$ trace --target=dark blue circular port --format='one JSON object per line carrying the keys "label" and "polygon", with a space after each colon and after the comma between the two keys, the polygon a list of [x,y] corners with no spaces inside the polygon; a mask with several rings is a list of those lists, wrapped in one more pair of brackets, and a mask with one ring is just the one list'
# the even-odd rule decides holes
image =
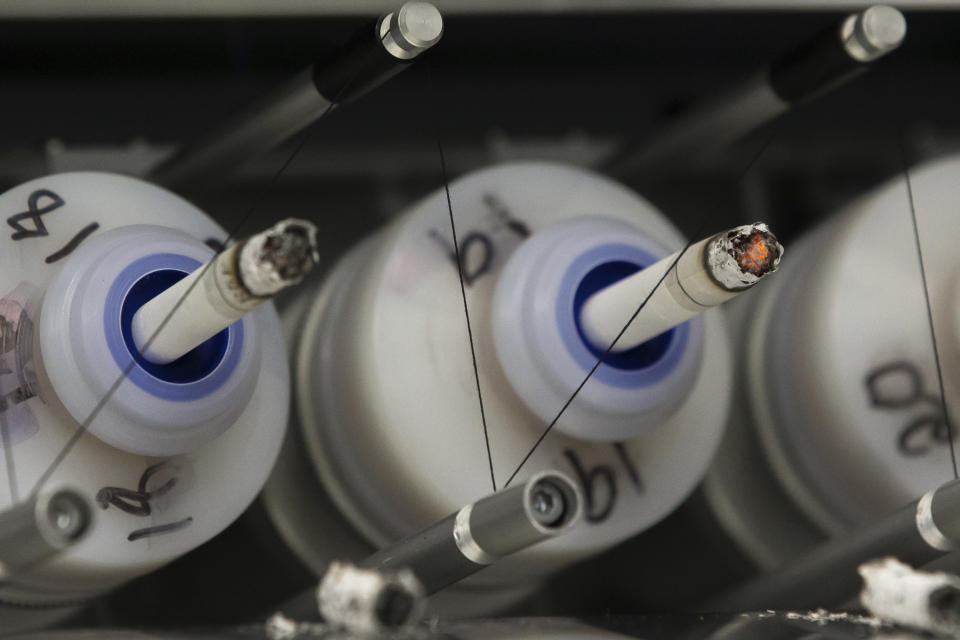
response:
{"label": "dark blue circular port", "polygon": [[141,306],[185,277],[188,273],[173,269],[161,269],[144,275],[132,285],[122,303],[120,319],[120,326],[124,343],[130,354],[144,371],[161,380],[175,384],[187,384],[203,379],[215,370],[222,361],[227,350],[229,329],[225,329],[173,362],[162,365],[152,363],[141,356],[132,337],[132,319]]}
{"label": "dark blue circular port", "polygon": [[[582,327],[580,317],[583,306],[592,295],[606,287],[635,273],[645,266],[621,260],[608,262],[596,266],[585,275],[575,291],[573,303],[573,313],[576,329],[584,345],[594,357],[598,358],[603,355],[605,349],[595,347],[587,338]],[[604,359],[604,363],[612,367],[623,370],[638,370],[647,368],[656,363],[666,354],[674,338],[675,329],[671,329],[633,348],[623,351],[610,353]]]}

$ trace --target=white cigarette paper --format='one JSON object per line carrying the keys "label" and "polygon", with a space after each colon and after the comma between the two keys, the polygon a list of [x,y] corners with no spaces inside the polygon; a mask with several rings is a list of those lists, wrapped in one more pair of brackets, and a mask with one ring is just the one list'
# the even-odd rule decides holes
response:
{"label": "white cigarette paper", "polygon": [[[650,296],[639,313],[613,347],[612,352],[628,350],[743,292],[777,269],[783,253],[783,248],[764,223],[755,223],[738,227],[703,240],[689,247],[677,262],[677,252],[640,271],[593,294],[584,305],[581,314],[581,325],[589,341],[598,349],[608,349],[642,302]],[[664,279],[664,272],[671,270]]]}
{"label": "white cigarette paper", "polygon": [[156,364],[166,364],[174,361],[235,322],[280,291],[301,281],[317,260],[316,228],[308,221],[289,219],[214,256],[211,260],[142,306],[135,314],[132,323],[133,339],[144,358]]}

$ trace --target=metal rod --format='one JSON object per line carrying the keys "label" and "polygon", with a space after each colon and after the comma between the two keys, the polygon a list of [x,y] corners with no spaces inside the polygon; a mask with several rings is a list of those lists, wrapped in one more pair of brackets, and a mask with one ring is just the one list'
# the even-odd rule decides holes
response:
{"label": "metal rod", "polygon": [[48,560],[83,538],[90,528],[92,520],[92,511],[87,500],[71,489],[62,489],[33,496],[0,513],[0,583],[18,575]]}
{"label": "metal rod", "polygon": [[[582,498],[578,486],[564,474],[549,469],[533,475],[523,483],[492,494],[463,508],[421,531],[373,554],[357,565],[362,568],[376,570],[390,576],[409,568],[429,595],[463,579],[506,556],[570,530],[582,515]],[[318,588],[312,588],[289,600],[279,608],[284,614],[299,619],[315,619],[318,615]]]}
{"label": "metal rod", "polygon": [[879,522],[859,529],[825,544],[784,567],[750,582],[720,598],[709,601],[699,608],[705,611],[746,611],[772,609],[806,609],[840,605],[857,596],[861,585],[858,567],[864,562],[891,555],[913,566],[921,566],[960,546],[960,481],[954,480],[930,492],[915,502]]}
{"label": "metal rod", "polygon": [[407,2],[397,10],[367,24],[329,58],[320,60],[279,88],[264,100],[239,114],[196,143],[184,148],[152,170],[146,178],[176,191],[195,192],[224,177],[254,156],[277,145],[323,116],[336,106],[356,99],[405,69],[415,57],[438,42],[442,34],[443,22],[439,11],[431,4],[424,2]]}
{"label": "metal rod", "polygon": [[387,547],[361,562],[360,566],[385,570],[394,570],[409,567],[422,583],[429,595],[470,575],[506,556],[569,530],[581,514],[581,501],[578,488],[567,476],[555,471],[544,471],[534,475],[522,484],[490,495],[464,508],[422,531]]}
{"label": "metal rod", "polygon": [[639,145],[631,143],[607,162],[603,169],[612,175],[621,176],[660,172],[682,164],[688,166],[711,152],[736,140],[774,119],[795,105],[809,100],[838,86],[867,70],[872,62],[898,48],[906,35],[905,17],[894,7],[875,5],[846,17],[843,21],[791,50],[731,91],[696,106],[667,125],[661,134]]}

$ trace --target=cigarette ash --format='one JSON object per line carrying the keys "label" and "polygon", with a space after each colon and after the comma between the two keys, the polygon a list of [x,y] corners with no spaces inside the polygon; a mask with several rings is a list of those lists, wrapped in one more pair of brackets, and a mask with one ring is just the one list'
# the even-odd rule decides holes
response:
{"label": "cigarette ash", "polygon": [[779,266],[784,249],[765,223],[754,223],[737,227],[712,239],[705,247],[704,258],[709,274],[719,285],[728,290],[744,289],[754,285],[764,276],[775,271]]}
{"label": "cigarette ash", "polygon": [[892,557],[887,557],[862,564],[857,570],[865,581],[860,596],[861,603],[874,615],[888,622],[953,637],[960,637],[960,577],[942,572],[928,572],[916,570]]}
{"label": "cigarette ash", "polygon": [[269,640],[303,640],[312,639],[335,640],[358,640],[357,637],[345,631],[340,627],[324,623],[296,621],[279,612],[271,616],[262,628],[252,629],[250,631],[262,631]]}
{"label": "cigarette ash", "polygon": [[265,231],[249,238],[240,249],[238,258],[239,272],[244,285],[254,295],[265,297],[274,295],[283,289],[300,282],[319,260],[317,240],[317,229],[311,222],[295,219],[286,219]]}
{"label": "cigarette ash", "polygon": [[840,622],[866,626],[876,629],[882,628],[886,624],[885,621],[877,617],[867,616],[845,612],[831,612],[825,609],[820,608],[812,611],[804,612],[786,612],[783,616],[789,620],[798,620],[813,623],[822,626],[832,623],[838,623]]}
{"label": "cigarette ash", "polygon": [[423,616],[425,596],[424,588],[410,569],[390,572],[359,568],[348,563],[332,562],[317,588],[317,600],[320,613],[327,622],[358,636],[368,636],[412,628]]}

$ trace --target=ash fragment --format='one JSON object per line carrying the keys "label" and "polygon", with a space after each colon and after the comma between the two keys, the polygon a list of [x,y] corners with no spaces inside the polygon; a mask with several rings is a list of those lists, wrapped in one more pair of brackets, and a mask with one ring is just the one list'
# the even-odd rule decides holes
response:
{"label": "ash fragment", "polygon": [[316,591],[320,613],[328,623],[359,636],[370,636],[409,628],[418,623],[423,614],[425,592],[419,581],[408,568],[395,572],[383,572],[373,569],[359,568],[347,563],[332,562]]}
{"label": "ash fragment", "polygon": [[793,620],[798,620],[823,626],[828,624],[841,622],[867,626],[877,630],[885,625],[885,621],[877,617],[854,614],[843,612],[831,612],[825,609],[821,608],[803,613],[799,612],[788,612],[784,614],[786,619]]}
{"label": "ash fragment", "polygon": [[241,248],[238,261],[240,275],[244,285],[254,295],[266,297],[274,295],[282,289],[300,282],[319,260],[316,227],[310,222],[291,218],[278,223],[269,229],[248,239]]}
{"label": "ash fragment", "polygon": [[290,640],[294,638],[298,635],[298,626],[296,622],[278,612],[269,618],[266,623],[266,632],[270,640]]}
{"label": "ash fragment", "polygon": [[942,572],[928,572],[916,570],[892,557],[887,557],[862,564],[857,570],[865,581],[860,596],[861,603],[876,616],[890,622],[926,631],[943,634],[953,637],[960,637],[960,577]]}
{"label": "ash fragment", "polygon": [[764,276],[775,271],[779,266],[784,249],[765,223],[755,223],[738,227],[717,236],[706,244],[704,258],[708,271],[713,279],[722,287],[731,291],[747,288],[754,285]]}

